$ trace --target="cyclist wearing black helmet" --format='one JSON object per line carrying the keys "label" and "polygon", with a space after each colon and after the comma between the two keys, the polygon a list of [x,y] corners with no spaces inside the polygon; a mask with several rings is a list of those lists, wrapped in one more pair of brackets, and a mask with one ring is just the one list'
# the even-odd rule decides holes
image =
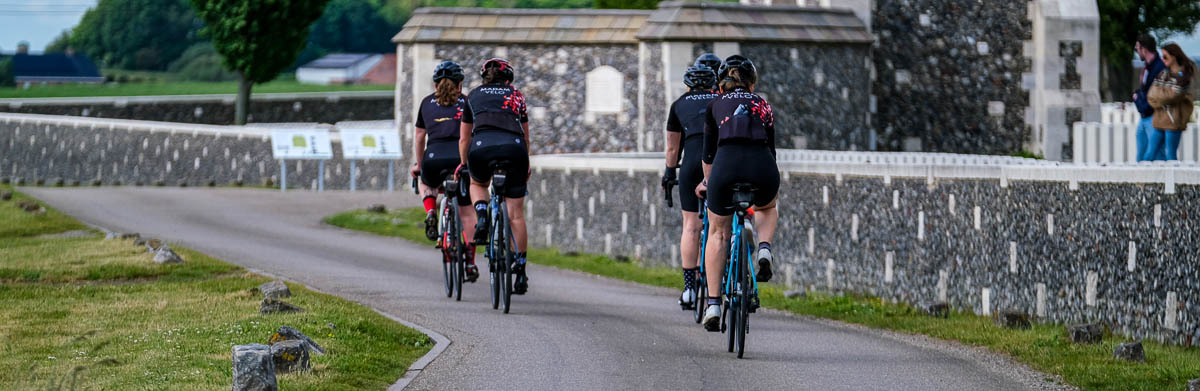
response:
{"label": "cyclist wearing black helmet", "polygon": [[[718,96],[714,91],[716,84],[716,70],[701,62],[709,57],[716,59],[713,54],[705,54],[697,59],[694,65],[688,68],[684,76],[684,83],[690,90],[677,99],[671,106],[666,127],[666,170],[662,181],[665,189],[678,180],[679,186],[679,196],[683,220],[680,242],[684,283],[684,289],[679,299],[679,303],[683,309],[693,309],[696,300],[691,289],[698,269],[699,236],[702,225],[698,215],[700,204],[694,190],[703,178],[701,162],[705,121],[708,103]],[[682,163],[679,157],[682,149]],[[680,174],[676,178],[677,168]]]}
{"label": "cyclist wearing black helmet", "polygon": [[696,65],[704,65],[710,68],[715,72],[719,70],[722,64],[722,60],[714,54],[710,53],[705,53],[698,57],[695,61]]}
{"label": "cyclist wearing black helmet", "polygon": [[709,289],[708,306],[702,322],[708,331],[719,331],[721,274],[727,261],[726,246],[730,238],[732,216],[735,206],[732,200],[734,183],[749,183],[757,189],[754,194],[754,225],[760,241],[756,255],[758,268],[756,280],[762,282],[769,281],[772,277],[770,244],[778,219],[778,211],[775,207],[780,180],[775,158],[775,132],[771,107],[764,99],[753,92],[757,79],[757,70],[750,60],[738,54],[726,59],[718,73],[719,85],[722,95],[710,103],[706,117],[703,163],[706,179],[696,189],[697,194],[707,190],[708,209],[710,213],[710,231],[705,252]]}
{"label": "cyclist wearing black helmet", "polygon": [[523,204],[529,171],[528,142],[530,136],[524,96],[510,84],[514,79],[514,69],[505,59],[493,58],[484,62],[480,72],[483,83],[468,94],[461,121],[459,151],[461,159],[470,167],[471,185],[471,194],[477,218],[474,235],[474,244],[486,244],[488,228],[486,216],[489,184],[493,175],[492,162],[508,161],[507,176],[503,194],[508,208],[508,214],[518,252],[517,262],[511,270],[517,277],[513,287],[513,294],[524,294],[528,286],[528,279],[525,272],[527,235]]}
{"label": "cyclist wearing black helmet", "polygon": [[[420,190],[423,196],[423,204],[427,214],[425,221],[427,237],[431,240],[436,240],[438,235],[436,205],[435,199],[438,188],[445,179],[443,172],[453,172],[460,163],[458,148],[460,133],[460,121],[463,115],[463,105],[465,100],[461,92],[461,83],[465,76],[461,67],[454,62],[446,61],[441,63],[435,68],[433,78],[435,92],[421,100],[415,124],[414,141],[413,150],[416,162],[411,168],[412,176],[420,176]],[[460,214],[467,235],[472,235],[476,216],[470,212],[470,197],[461,193],[457,198],[460,206]],[[474,263],[474,248],[470,245],[466,252],[469,256],[465,276],[467,281],[474,282],[478,277],[478,270]]]}

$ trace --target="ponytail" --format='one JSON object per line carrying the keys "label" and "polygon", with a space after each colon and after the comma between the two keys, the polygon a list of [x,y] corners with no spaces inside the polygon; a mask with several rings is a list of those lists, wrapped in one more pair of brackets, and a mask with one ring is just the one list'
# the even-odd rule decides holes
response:
{"label": "ponytail", "polygon": [[454,105],[461,96],[461,85],[448,78],[445,78],[437,81],[435,95],[438,104],[446,107]]}
{"label": "ponytail", "polygon": [[741,80],[744,78],[739,74],[741,73],[736,67],[728,70],[726,76],[720,81],[719,86],[722,91],[727,92],[740,88],[749,89],[752,82],[748,82]]}

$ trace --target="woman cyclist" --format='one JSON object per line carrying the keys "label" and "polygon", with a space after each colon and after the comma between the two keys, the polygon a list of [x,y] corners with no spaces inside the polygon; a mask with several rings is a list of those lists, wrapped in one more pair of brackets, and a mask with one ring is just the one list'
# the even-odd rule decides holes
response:
{"label": "woman cyclist", "polygon": [[709,296],[706,310],[702,322],[708,331],[719,331],[721,280],[727,258],[726,247],[729,242],[734,205],[732,200],[734,183],[749,183],[757,189],[754,193],[754,222],[760,242],[756,256],[758,267],[755,281],[768,282],[772,276],[770,243],[778,221],[778,212],[775,207],[780,180],[775,158],[775,134],[772,109],[765,100],[753,92],[757,79],[757,70],[750,60],[737,54],[727,58],[718,72],[720,96],[709,103],[704,136],[703,166],[706,179],[695,188],[698,196],[707,189],[710,228],[705,255]]}
{"label": "woman cyclist", "polygon": [[[421,101],[415,124],[415,138],[413,150],[416,162],[411,169],[412,175],[420,177],[420,190],[423,197],[423,204],[427,215],[425,220],[426,234],[430,240],[437,240],[438,230],[435,196],[446,176],[442,172],[452,173],[460,163],[458,151],[460,123],[463,114],[462,107],[465,100],[461,92],[461,85],[464,75],[462,68],[454,62],[444,61],[435,68],[433,78],[436,91]],[[471,237],[475,222],[475,215],[470,212],[470,195],[460,194],[457,199],[466,237]],[[468,246],[467,251],[466,281],[473,282],[478,278],[478,270],[474,262],[474,246]]]}
{"label": "woman cyclist", "polygon": [[481,69],[482,85],[470,91],[465,103],[460,128],[459,155],[469,168],[471,179],[470,191],[477,218],[474,234],[474,244],[486,244],[488,228],[487,212],[488,186],[493,175],[492,162],[508,161],[507,174],[502,196],[506,199],[509,219],[518,251],[517,261],[511,270],[516,276],[512,294],[524,294],[528,286],[528,279],[525,272],[527,236],[523,204],[529,172],[528,146],[529,136],[528,119],[524,97],[512,84],[515,74],[513,67],[505,60],[497,58],[486,60]]}
{"label": "woman cyclist", "polygon": [[[684,310],[693,309],[695,304],[692,288],[698,268],[699,236],[702,224],[699,218],[699,200],[693,191],[703,178],[701,163],[705,117],[709,102],[718,96],[713,90],[716,84],[716,71],[701,62],[708,56],[717,58],[710,53],[697,59],[696,63],[688,69],[684,76],[684,83],[690,90],[677,99],[671,106],[666,127],[667,150],[666,155],[666,169],[663,179],[664,185],[679,183],[679,196],[683,221],[680,242],[684,289],[678,301]],[[680,162],[681,148],[683,154]],[[677,168],[680,175],[676,177]]]}

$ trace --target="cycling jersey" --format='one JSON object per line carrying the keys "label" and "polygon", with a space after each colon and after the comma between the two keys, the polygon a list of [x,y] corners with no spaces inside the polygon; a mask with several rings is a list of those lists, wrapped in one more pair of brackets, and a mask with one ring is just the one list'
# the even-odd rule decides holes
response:
{"label": "cycling jersey", "polygon": [[493,83],[480,86],[472,90],[469,94],[463,112],[462,122],[474,125],[472,134],[487,130],[500,130],[524,136],[522,124],[528,122],[525,100],[522,94],[510,85],[502,83]]}
{"label": "cycling jersey", "polygon": [[422,100],[417,115],[415,126],[426,130],[427,138],[430,143],[441,141],[457,141],[460,136],[460,121],[463,115],[463,105],[466,100],[460,96],[453,106],[443,106],[438,103],[435,95],[431,94]]}
{"label": "cycling jersey", "polygon": [[734,184],[747,183],[758,189],[754,193],[754,206],[767,206],[776,198],[780,182],[778,167],[775,161],[775,132],[771,107],[766,101],[754,93],[740,88],[722,95],[711,102],[706,120],[704,150],[704,162],[712,165],[708,180],[708,210],[717,215],[726,216],[735,212],[732,198]]}
{"label": "cycling jersey", "polygon": [[716,154],[719,145],[733,144],[764,145],[768,147],[772,156],[775,156],[775,133],[771,106],[759,96],[739,87],[733,91],[725,93],[710,102],[706,116],[704,158],[704,162],[711,164]]}
{"label": "cycling jersey", "polygon": [[676,100],[672,105],[670,109],[666,130],[670,132],[683,133],[683,138],[690,138],[694,136],[700,136],[704,134],[705,119],[708,104],[720,95],[710,91],[689,91]]}

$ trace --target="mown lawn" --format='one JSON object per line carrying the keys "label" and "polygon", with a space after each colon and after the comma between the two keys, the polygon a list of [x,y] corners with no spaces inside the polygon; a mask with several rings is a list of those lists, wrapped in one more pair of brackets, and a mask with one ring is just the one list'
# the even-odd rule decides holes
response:
{"label": "mown lawn", "polygon": [[[990,318],[955,311],[948,319],[935,318],[904,304],[894,304],[871,297],[849,295],[841,296],[810,292],[803,298],[784,298],[782,286],[767,283],[761,287],[761,301],[764,306],[797,314],[831,319],[907,333],[920,334],[986,348],[1012,357],[1040,371],[1061,376],[1066,382],[1083,390],[1114,391],[1147,390],[1185,390],[1189,379],[1200,378],[1200,348],[1185,348],[1144,341],[1147,362],[1143,364],[1123,362],[1112,358],[1113,347],[1129,338],[1106,334],[1103,343],[1092,345],[1072,344],[1062,325],[1036,324],[1031,330],[1011,330],[995,326]],[[584,254],[564,254],[555,249],[530,249],[529,261],[538,264],[579,271],[656,286],[681,288],[679,270],[667,268],[648,268],[598,255]],[[383,215],[357,210],[328,217],[325,221],[332,225],[427,243],[423,231],[423,212],[418,208],[407,208]]]}
{"label": "mown lawn", "polygon": [[34,236],[83,228],[79,223],[52,210],[36,217],[18,209],[15,201],[0,202],[0,320],[0,389],[34,390],[89,389],[228,390],[231,384],[231,346],[240,344],[264,343],[278,326],[289,325],[309,335],[326,349],[327,355],[312,355],[313,371],[279,376],[280,389],[327,390],[384,389],[404,375],[409,365],[433,346],[428,337],[394,322],[363,306],[290,284],[293,297],[284,300],[308,310],[300,314],[258,315],[262,297],[253,288],[270,280],[188,249],[174,247],[187,262],[181,265],[158,265],[151,261],[152,255],[128,240],[106,240],[100,235],[72,239],[42,238]]}
{"label": "mown lawn", "polygon": [[[147,82],[101,85],[59,85],[33,86],[29,89],[17,88],[0,88],[0,98],[48,98],[71,97],[184,95],[209,94],[233,94],[237,92],[237,82],[193,82],[171,81],[169,82]],[[338,92],[347,91],[367,91],[392,90],[395,86],[387,85],[329,85],[329,86],[302,84],[294,80],[278,80],[255,86],[252,93]]]}

